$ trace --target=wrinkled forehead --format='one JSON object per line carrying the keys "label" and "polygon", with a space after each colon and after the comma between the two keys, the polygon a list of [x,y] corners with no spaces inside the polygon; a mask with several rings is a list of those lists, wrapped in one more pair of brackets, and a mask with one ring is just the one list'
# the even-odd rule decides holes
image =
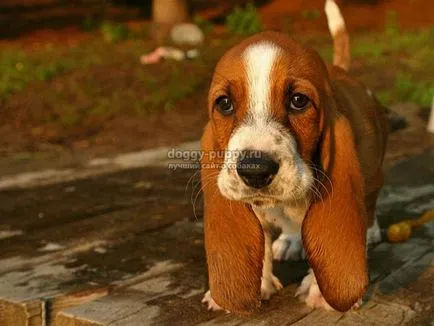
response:
{"label": "wrinkled forehead", "polygon": [[[305,47],[293,40],[285,36],[274,33],[267,34],[263,33],[248,39],[233,48],[221,59],[216,68],[211,89],[211,96],[215,96],[219,92],[236,87],[238,90],[243,89],[244,94],[249,89],[255,92],[263,93],[267,87],[269,88],[276,84],[281,84],[289,79],[296,80],[304,80],[312,84],[312,86],[320,90],[324,88],[326,84],[326,68],[321,59],[315,52]],[[250,89],[255,86],[255,90]]]}

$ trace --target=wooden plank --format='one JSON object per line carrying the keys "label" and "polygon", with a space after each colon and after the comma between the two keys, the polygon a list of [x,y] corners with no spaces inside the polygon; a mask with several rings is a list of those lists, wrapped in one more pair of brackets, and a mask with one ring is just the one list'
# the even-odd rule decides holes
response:
{"label": "wooden plank", "polygon": [[370,251],[368,255],[369,261],[371,282],[375,282],[380,281],[395,271],[400,269],[404,266],[415,264],[419,265],[421,272],[425,267],[425,269],[431,264],[427,261],[423,260],[418,263],[419,260],[426,255],[432,253],[432,244],[430,241],[418,238],[413,238],[406,242],[393,244],[385,242],[378,245]]}
{"label": "wooden plank", "polygon": [[[164,291],[152,297],[148,294],[131,291],[131,288],[119,294],[113,294],[81,306],[70,308],[58,314],[55,325],[62,326],[76,326],[89,325],[93,323],[97,325],[178,325],[182,326],[195,325],[279,325],[300,319],[312,310],[294,299],[295,285],[286,289],[273,299],[273,304],[265,304],[260,314],[249,318],[238,317],[231,314],[208,312],[200,302],[203,289],[197,289],[200,293],[180,295],[174,287],[171,292]],[[143,288],[144,284],[139,286]]]}
{"label": "wooden plank", "polygon": [[431,246],[423,256],[419,257],[415,257],[407,262],[400,268],[391,272],[387,277],[380,281],[379,286],[379,291],[384,294],[389,294],[393,293],[399,289],[406,288],[411,284],[420,278],[421,275],[431,267],[434,261],[434,250]]}
{"label": "wooden plank", "polygon": [[74,325],[76,326],[97,324],[98,325],[147,325],[158,315],[160,310],[157,306],[147,305],[147,302],[165,295],[171,295],[178,292],[179,289],[169,289],[170,282],[170,278],[166,276],[160,276],[136,285],[137,290],[131,290],[120,293],[113,293],[108,297],[104,297],[98,300],[93,301],[84,306],[79,306],[64,310],[55,316],[53,321],[53,325],[60,326]]}
{"label": "wooden plank", "polygon": [[312,309],[308,307],[303,303],[298,300],[295,296],[297,285],[293,284],[288,286],[272,298],[271,302],[264,302],[260,312],[256,315],[249,317],[238,317],[230,314],[219,316],[218,318],[199,324],[201,326],[205,326],[220,325],[224,326],[241,325],[275,326],[280,325],[288,325],[303,318],[312,312]]}
{"label": "wooden plank", "polygon": [[[110,241],[129,234],[162,227],[192,215],[192,189],[190,180],[195,171],[182,170],[170,172],[165,168],[150,168],[121,172],[99,177],[35,189],[0,191],[0,213],[1,221],[0,230],[13,230],[17,235],[1,240],[0,259],[21,255],[38,255],[36,249],[42,249],[48,241],[65,245],[65,240],[69,242],[86,240],[90,238],[103,238]],[[196,214],[201,215],[200,204]]]}
{"label": "wooden plank", "polygon": [[[100,242],[86,248],[77,249],[59,253],[54,253],[40,257],[36,257],[22,261],[18,259],[9,259],[7,265],[15,265],[16,268],[5,267],[4,273],[0,278],[0,297],[11,307],[15,307],[17,302],[25,308],[39,300],[41,305],[46,305],[46,320],[53,319],[59,311],[71,306],[81,304],[99,297],[104,296],[116,289],[133,284],[131,290],[138,290],[136,283],[141,282],[149,278],[155,278],[164,273],[173,272],[185,264],[189,264],[190,268],[183,273],[181,282],[174,276],[171,284],[186,293],[191,293],[192,287],[201,288],[205,282],[205,270],[201,226],[200,222],[195,222],[186,219],[167,228],[152,232],[145,232],[111,245],[106,251],[98,253],[94,251],[96,246],[103,248]],[[25,309],[18,312],[15,308],[14,313],[19,313],[28,319]],[[166,259],[160,259],[163,252]],[[168,260],[173,258],[173,263]]]}
{"label": "wooden plank", "polygon": [[[66,268],[65,264],[71,256],[90,249],[99,244],[99,242],[70,249],[60,253],[49,254],[24,261],[20,258],[3,260],[0,263],[0,325],[46,325],[47,316],[47,298],[53,297],[62,292],[59,288],[59,284],[69,281],[75,278],[75,274],[79,268],[73,269]],[[70,301],[75,304],[79,304],[105,294],[107,291],[103,289],[99,289],[94,286],[95,289],[79,296],[80,300]]]}
{"label": "wooden plank", "polygon": [[[86,311],[84,312],[72,310],[72,311],[67,310],[57,315],[55,320],[54,325],[62,326],[73,325],[78,326],[90,324],[105,325],[149,325],[154,317],[156,317],[159,313],[158,307],[154,306],[146,306],[146,297],[130,292],[126,292],[121,296],[113,295],[107,303],[104,298],[93,302],[86,306]],[[85,316],[79,318],[74,315],[81,314]]]}
{"label": "wooden plank", "polygon": [[[118,311],[123,310],[124,304],[127,308],[126,316],[132,311],[127,309],[134,309],[147,300],[151,300],[161,295],[168,295],[172,293],[177,293],[183,290],[182,288],[170,289],[167,287],[172,284],[171,275],[178,272],[185,267],[183,264],[166,261],[158,263],[147,271],[133,278],[112,283],[110,289],[106,294],[110,293],[110,297],[115,297],[116,303],[110,306],[111,302],[103,296],[96,297],[92,299],[103,298],[99,300],[87,300],[83,302],[74,301],[72,305],[70,300],[77,297],[77,293],[67,296],[61,296],[50,300],[50,308],[49,312],[52,325],[67,325],[71,323],[81,325],[80,323],[85,321],[91,324],[96,322],[91,322],[86,318],[77,318],[64,312],[70,307],[81,306],[85,303],[90,302],[86,307],[86,312],[92,316],[102,311],[106,319],[110,321],[117,319],[122,319],[123,313]],[[130,286],[127,294],[120,291],[128,285]],[[123,304],[118,302],[123,302],[126,297],[128,299]],[[94,294],[94,290],[89,292]]]}
{"label": "wooden plank", "polygon": [[4,325],[6,326],[10,325],[17,326],[46,326],[45,309],[45,304],[39,300],[27,301],[26,303],[18,302],[14,302],[10,300],[5,300],[0,297],[0,325]]}
{"label": "wooden plank", "polygon": [[407,306],[390,303],[389,304],[372,301],[363,308],[357,311],[352,311],[344,314],[336,312],[325,312],[321,310],[317,310],[291,325],[298,326],[325,325],[345,325],[376,326],[380,325],[385,326],[393,326],[404,325],[415,316],[415,312]]}
{"label": "wooden plank", "polygon": [[[197,296],[193,302],[202,310],[199,297],[205,292],[206,276],[203,247],[201,222],[183,220],[166,229],[149,234],[145,237],[136,237],[132,243],[124,243],[127,248],[149,248],[146,257],[146,262],[153,261],[157,262],[169,258],[180,267],[171,270],[163,269],[154,272],[150,271],[122,281],[113,282],[114,289],[108,296],[74,308],[64,310],[54,317],[55,325],[81,325],[82,320],[84,326],[92,322],[96,324],[143,325],[152,316],[157,316],[157,312],[164,310],[163,306],[169,301],[178,300],[190,300],[190,296]],[[112,316],[104,311],[112,311],[114,306],[129,307],[125,312],[118,312]],[[113,257],[120,257],[116,249],[113,253]],[[162,306],[160,307],[156,304],[157,300]],[[138,255],[144,255],[139,250]],[[119,250],[124,253],[124,248]]]}
{"label": "wooden plank", "polygon": [[416,316],[408,324],[409,326],[416,325],[432,325],[434,318],[434,263],[429,269],[422,274],[417,281],[412,283],[406,287],[394,292],[393,296],[397,301],[410,307],[416,312]]}
{"label": "wooden plank", "polygon": [[[1,307],[0,325],[7,325],[12,320],[21,318],[24,324],[42,325],[60,310],[104,296],[114,287],[124,286],[131,277],[133,284],[138,276],[144,274],[161,258],[161,252],[170,251],[170,245],[164,237],[173,237],[173,231],[168,231],[159,239],[160,230],[188,217],[193,218],[189,195],[186,186],[191,176],[191,171],[168,172],[163,168],[148,168],[118,173],[96,178],[30,190],[0,191],[2,225],[0,229],[16,231],[3,233],[13,234],[0,239],[0,290]],[[182,244],[192,246],[188,235]],[[190,251],[203,257],[201,245],[199,250]],[[131,250],[135,248],[149,248],[149,250]],[[189,255],[177,255],[180,260]],[[179,183],[175,187],[173,180]],[[162,245],[157,245],[162,241],[166,242]]]}

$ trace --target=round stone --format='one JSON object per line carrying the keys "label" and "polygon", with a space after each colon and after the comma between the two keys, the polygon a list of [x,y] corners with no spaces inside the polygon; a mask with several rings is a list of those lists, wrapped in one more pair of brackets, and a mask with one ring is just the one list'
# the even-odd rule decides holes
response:
{"label": "round stone", "polygon": [[197,25],[189,23],[183,23],[174,26],[171,31],[171,38],[174,43],[180,45],[182,44],[197,45],[202,43],[204,39],[204,34],[200,28]]}

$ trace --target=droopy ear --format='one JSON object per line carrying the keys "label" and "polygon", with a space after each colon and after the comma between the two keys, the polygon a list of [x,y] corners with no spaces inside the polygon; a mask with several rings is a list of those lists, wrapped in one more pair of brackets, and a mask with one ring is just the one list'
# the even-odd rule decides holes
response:
{"label": "droopy ear", "polygon": [[264,237],[261,225],[251,208],[241,202],[230,201],[222,196],[217,185],[217,178],[220,167],[211,168],[210,164],[218,165],[222,163],[217,160],[210,160],[208,154],[215,149],[211,125],[207,124],[202,141],[202,149],[205,154],[202,160],[201,178],[204,197],[204,221],[205,243],[209,277],[209,287],[213,300],[223,308],[232,312],[243,314],[250,313],[260,307],[260,290],[264,252]]}
{"label": "droopy ear", "polygon": [[361,299],[368,285],[368,279],[366,255],[366,213],[364,203],[364,186],[354,142],[354,137],[347,119],[341,115],[337,115],[328,125],[323,133],[319,155],[323,170],[329,179],[323,178],[323,183],[328,189],[323,194],[323,198],[317,200],[312,203],[302,225],[303,242],[309,262],[315,273],[319,287],[326,301],[335,309],[342,312],[350,309],[354,303]]}

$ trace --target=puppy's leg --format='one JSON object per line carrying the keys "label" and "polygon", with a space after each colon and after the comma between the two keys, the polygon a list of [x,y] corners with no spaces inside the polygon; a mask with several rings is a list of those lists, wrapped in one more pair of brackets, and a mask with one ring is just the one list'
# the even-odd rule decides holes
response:
{"label": "puppy's leg", "polygon": [[[334,309],[327,303],[322,294],[320,290],[314,273],[312,269],[309,269],[308,275],[303,279],[301,284],[297,290],[295,296],[300,297],[301,301],[305,302],[309,307],[314,308],[323,308],[328,311],[334,311]],[[353,305],[351,309],[359,309],[363,302],[361,298],[360,300]]]}
{"label": "puppy's leg", "polygon": [[272,246],[271,227],[274,223],[275,220],[269,210],[263,210],[260,208],[254,206],[252,207],[262,226],[264,233],[264,238],[265,242],[263,266],[262,272],[261,289],[261,298],[264,300],[268,300],[274,294],[278,291],[283,288],[282,284],[279,280],[273,273],[273,255]]}
{"label": "puppy's leg", "polygon": [[[207,309],[211,311],[216,311],[223,310],[213,299],[211,295],[210,290],[208,290],[205,294],[201,302],[207,305]],[[229,312],[228,310],[227,312]]]}
{"label": "puppy's leg", "polygon": [[276,220],[276,225],[282,229],[282,232],[278,238],[274,241],[272,245],[273,257],[276,260],[291,260],[296,261],[305,258],[301,237],[301,226],[293,221],[286,217]]}
{"label": "puppy's leg", "polygon": [[299,297],[303,301],[310,307],[315,308],[324,308],[325,310],[332,311],[334,310],[326,301],[322,295],[320,290],[314,273],[312,269],[309,269],[308,275],[304,278],[301,284],[297,290],[295,295]]}
{"label": "puppy's leg", "polygon": [[368,228],[367,233],[367,237],[366,242],[367,240],[367,246],[381,242],[381,232],[377,219],[377,218],[374,214],[374,220],[373,225]]}
{"label": "puppy's leg", "polygon": [[261,298],[264,300],[268,300],[274,294],[278,291],[283,288],[282,284],[276,276],[275,277],[272,270],[273,266],[273,255],[271,246],[272,244],[271,234],[264,229],[265,243],[264,259],[261,286]]}
{"label": "puppy's leg", "polygon": [[378,222],[376,214],[376,206],[378,197],[382,184],[383,177],[382,175],[382,171],[379,171],[374,181],[378,183],[378,189],[377,189],[366,196],[365,200],[367,209],[367,224],[368,228],[366,238],[367,247],[374,244],[381,242],[381,231]]}

